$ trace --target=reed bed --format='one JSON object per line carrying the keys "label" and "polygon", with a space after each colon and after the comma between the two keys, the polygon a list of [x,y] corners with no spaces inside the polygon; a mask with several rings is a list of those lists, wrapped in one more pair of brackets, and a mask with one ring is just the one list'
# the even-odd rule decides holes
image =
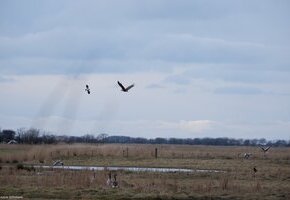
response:
{"label": "reed bed", "polygon": [[258,147],[238,147],[202,146],[180,145],[141,145],[105,144],[101,145],[79,144],[69,145],[65,144],[55,145],[6,145],[0,144],[0,160],[3,162],[12,162],[16,160],[20,162],[33,161],[49,161],[57,159],[67,159],[77,157],[114,158],[120,158],[151,159],[155,157],[155,147],[158,151],[158,158],[181,159],[223,159],[227,160],[238,159],[243,159],[244,153],[252,153],[251,159],[259,160],[264,159],[268,159],[270,154],[271,160],[281,161],[282,160],[287,162],[290,161],[290,148],[272,148],[275,150],[270,150],[271,153],[264,154]]}

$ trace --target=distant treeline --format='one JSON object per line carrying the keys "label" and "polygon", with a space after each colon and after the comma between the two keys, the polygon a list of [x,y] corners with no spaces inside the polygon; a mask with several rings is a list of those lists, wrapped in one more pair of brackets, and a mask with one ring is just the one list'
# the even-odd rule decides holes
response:
{"label": "distant treeline", "polygon": [[173,144],[196,145],[205,145],[228,146],[254,146],[263,145],[281,147],[290,147],[290,141],[280,140],[275,140],[269,141],[263,138],[261,139],[237,139],[222,137],[224,138],[188,138],[184,139],[176,138],[162,138],[148,139],[139,137],[117,136],[111,136],[103,133],[96,136],[88,134],[81,136],[59,136],[45,132],[33,128],[27,129],[22,128],[16,131],[12,130],[0,130],[0,143],[10,143],[15,141],[20,144],[40,144],[73,143],[121,143],[125,144],[129,143],[140,144]]}

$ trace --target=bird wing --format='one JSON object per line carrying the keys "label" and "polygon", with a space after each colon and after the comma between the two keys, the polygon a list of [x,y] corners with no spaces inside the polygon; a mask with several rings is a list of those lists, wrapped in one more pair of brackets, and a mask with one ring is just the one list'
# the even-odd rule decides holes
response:
{"label": "bird wing", "polygon": [[270,146],[266,148],[265,151],[267,151],[272,147]]}
{"label": "bird wing", "polygon": [[126,90],[126,89],[118,80],[118,85],[123,89],[121,90]]}
{"label": "bird wing", "polygon": [[90,94],[90,90],[87,90],[88,94]]}
{"label": "bird wing", "polygon": [[127,91],[131,89],[133,86],[134,88],[134,84],[131,85],[126,88]]}
{"label": "bird wing", "polygon": [[86,86],[87,90],[89,87],[87,84]]}
{"label": "bird wing", "polygon": [[260,147],[264,152],[265,150],[265,148],[261,146]]}

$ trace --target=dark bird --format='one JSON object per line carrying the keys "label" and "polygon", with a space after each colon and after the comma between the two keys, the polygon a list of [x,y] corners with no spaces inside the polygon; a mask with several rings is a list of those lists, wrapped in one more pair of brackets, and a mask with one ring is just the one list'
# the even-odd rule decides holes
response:
{"label": "dark bird", "polygon": [[121,91],[126,92],[128,92],[133,86],[134,88],[134,84],[131,85],[125,88],[122,84],[122,82],[121,84],[118,80],[118,85],[121,87]]}
{"label": "dark bird", "polygon": [[63,166],[64,164],[62,161],[58,160],[53,162],[53,166]]}
{"label": "dark bird", "polygon": [[257,170],[255,166],[253,169],[253,176],[255,179],[256,175],[256,174],[258,170]]}
{"label": "dark bird", "polygon": [[256,167],[253,168],[254,173],[258,172],[257,171]]}
{"label": "dark bird", "polygon": [[86,87],[85,91],[89,94],[90,94],[90,89],[88,85],[86,85]]}
{"label": "dark bird", "polygon": [[112,183],[112,186],[113,188],[118,187],[118,184],[116,176],[117,178],[117,174],[114,174],[114,179]]}
{"label": "dark bird", "polygon": [[271,147],[272,146],[265,147],[260,146],[260,147],[263,151],[265,154]]}

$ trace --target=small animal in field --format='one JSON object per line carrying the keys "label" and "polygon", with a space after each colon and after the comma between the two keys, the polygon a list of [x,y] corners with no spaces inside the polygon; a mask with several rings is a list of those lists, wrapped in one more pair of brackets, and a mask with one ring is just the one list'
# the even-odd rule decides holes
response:
{"label": "small animal in field", "polygon": [[122,83],[118,81],[117,82],[120,87],[121,87],[121,91],[126,92],[128,92],[130,89],[134,87],[134,84],[131,85],[127,87],[124,87]]}
{"label": "small animal in field", "polygon": [[257,171],[256,167],[253,168],[254,173],[258,172]]}
{"label": "small animal in field", "polygon": [[116,176],[117,178],[117,174],[114,174],[114,179],[112,183],[112,187],[114,188],[118,187],[118,184]]}
{"label": "small animal in field", "polygon": [[252,154],[250,153],[245,153],[244,156],[245,159],[249,159]]}
{"label": "small animal in field", "polygon": [[88,85],[86,85],[86,87],[85,91],[89,94],[90,94],[90,89]]}
{"label": "small animal in field", "polygon": [[111,172],[109,172],[107,181],[107,185],[113,188],[119,187],[118,186],[117,177],[116,179],[117,175],[118,174],[114,174],[114,178],[112,180],[112,176]]}
{"label": "small animal in field", "polygon": [[253,169],[253,177],[255,177],[255,176],[258,171],[255,166]]}

